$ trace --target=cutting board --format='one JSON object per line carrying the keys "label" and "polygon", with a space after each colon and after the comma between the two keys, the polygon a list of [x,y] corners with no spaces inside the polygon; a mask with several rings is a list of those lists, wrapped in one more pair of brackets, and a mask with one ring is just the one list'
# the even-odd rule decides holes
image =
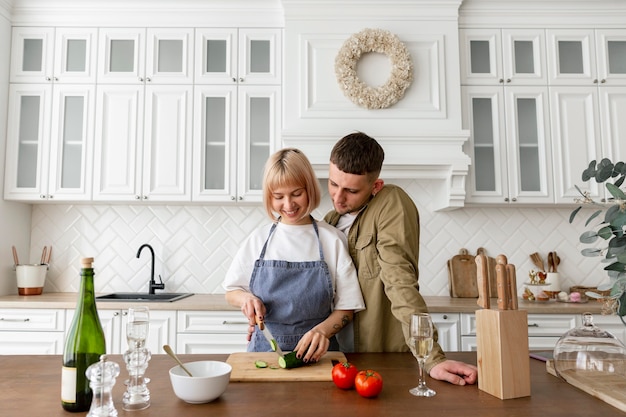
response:
{"label": "cutting board", "polygon": [[[449,291],[451,297],[466,298],[478,298],[477,274],[474,254],[470,255],[467,249],[462,248],[457,255],[453,256],[447,263],[449,280]],[[497,298],[496,274],[495,271],[496,262],[495,258],[488,256],[484,248],[478,248],[476,253],[485,255],[487,259],[488,271],[488,275],[490,286],[490,298]]]}
{"label": "cutting board", "polygon": [[[565,381],[579,389],[605,402],[622,411],[626,412],[626,377],[615,373],[587,372],[568,370],[561,374]],[[556,377],[553,360],[546,361],[546,371]]]}
{"label": "cutting board", "polygon": [[[329,351],[316,363],[297,368],[289,369],[283,369],[278,366],[278,354],[271,352],[239,352],[231,354],[228,358],[226,362],[232,366],[230,381],[235,382],[266,381],[332,381],[331,371],[333,366],[332,360],[344,362],[347,360],[343,352]],[[254,365],[256,360],[262,360],[267,362],[269,366],[266,368],[258,368]]]}

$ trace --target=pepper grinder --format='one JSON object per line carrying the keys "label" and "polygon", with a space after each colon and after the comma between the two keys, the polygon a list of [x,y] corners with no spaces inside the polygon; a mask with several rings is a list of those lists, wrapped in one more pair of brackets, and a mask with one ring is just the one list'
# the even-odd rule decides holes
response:
{"label": "pepper grinder", "polygon": [[116,379],[120,372],[120,368],[118,363],[107,361],[107,355],[100,355],[100,361],[89,366],[86,371],[86,375],[90,382],[90,386],[93,393],[93,397],[90,409],[86,417],[116,417],[118,413],[114,405],[112,395],[113,386],[115,385]]}

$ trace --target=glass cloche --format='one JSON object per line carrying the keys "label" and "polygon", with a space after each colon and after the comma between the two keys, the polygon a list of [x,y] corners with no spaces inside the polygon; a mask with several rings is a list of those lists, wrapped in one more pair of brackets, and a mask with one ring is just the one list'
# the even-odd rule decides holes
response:
{"label": "glass cloche", "polygon": [[593,315],[589,313],[583,313],[582,318],[583,324],[565,333],[558,341],[554,350],[554,365],[557,375],[562,376],[567,372],[584,372],[615,373],[626,376],[626,348],[622,342],[609,332],[601,329],[593,324]]}

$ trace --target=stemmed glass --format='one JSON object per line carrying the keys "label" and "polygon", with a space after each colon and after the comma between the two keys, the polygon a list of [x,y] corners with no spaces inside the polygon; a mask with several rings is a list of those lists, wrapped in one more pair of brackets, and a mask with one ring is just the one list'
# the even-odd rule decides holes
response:
{"label": "stemmed glass", "polygon": [[131,349],[136,349],[143,348],[145,345],[149,330],[149,322],[150,320],[148,307],[142,306],[137,306],[135,307],[129,307],[127,315],[127,322],[126,333],[128,344]]}
{"label": "stemmed glass", "polygon": [[434,396],[436,392],[426,386],[424,374],[424,370],[425,362],[432,350],[433,345],[434,329],[431,316],[426,313],[412,314],[410,328],[410,333],[414,346],[419,366],[419,382],[418,386],[410,389],[409,391],[412,395],[430,397]]}

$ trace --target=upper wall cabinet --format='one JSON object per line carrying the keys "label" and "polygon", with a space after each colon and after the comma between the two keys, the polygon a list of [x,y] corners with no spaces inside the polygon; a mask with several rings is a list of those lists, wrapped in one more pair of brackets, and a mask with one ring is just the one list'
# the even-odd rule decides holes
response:
{"label": "upper wall cabinet", "polygon": [[96,78],[96,54],[97,28],[48,28],[14,27],[12,35],[11,75],[10,79],[12,83],[94,83]]}
{"label": "upper wall cabinet", "polygon": [[545,34],[543,29],[461,29],[460,33],[461,49],[461,67],[462,85],[543,85],[547,84],[545,49]]}
{"label": "upper wall cabinet", "polygon": [[576,29],[554,29],[547,30],[550,85],[626,85],[626,31],[619,29],[593,30]]}
{"label": "upper wall cabinet", "polygon": [[195,79],[195,84],[236,84],[281,85],[281,56],[282,46],[280,29],[245,29],[225,28],[223,29],[197,29],[195,45],[196,50]]}
{"label": "upper wall cabinet", "polygon": [[119,84],[136,84],[141,83],[164,84],[193,84],[193,28],[166,28],[156,29],[134,28],[101,28],[99,36],[99,50],[98,83]]}

